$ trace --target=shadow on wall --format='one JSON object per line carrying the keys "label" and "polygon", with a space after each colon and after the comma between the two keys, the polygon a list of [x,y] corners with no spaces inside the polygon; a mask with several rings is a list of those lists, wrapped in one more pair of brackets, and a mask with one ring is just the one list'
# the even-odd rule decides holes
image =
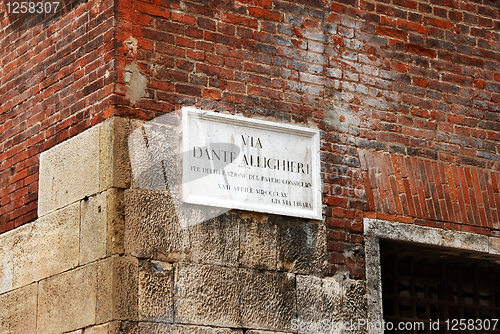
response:
{"label": "shadow on wall", "polygon": [[39,25],[48,26],[56,19],[72,10],[88,0],[30,0],[29,2],[24,0],[0,0],[2,2],[3,8],[11,29],[15,31],[21,31],[29,29]]}

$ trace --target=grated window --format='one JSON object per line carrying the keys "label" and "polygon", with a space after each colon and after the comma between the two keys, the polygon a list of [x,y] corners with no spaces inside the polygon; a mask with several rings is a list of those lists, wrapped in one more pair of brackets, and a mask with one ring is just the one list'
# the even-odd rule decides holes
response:
{"label": "grated window", "polygon": [[[381,240],[381,265],[384,321],[391,322],[394,326],[393,331],[385,330],[390,333],[500,333],[500,319],[496,324],[496,329],[492,330],[495,320],[500,318],[500,265],[491,258],[482,259],[480,254],[470,253],[459,253],[455,250],[417,246],[413,244],[392,242]],[[406,323],[423,323],[424,327],[416,325],[411,326]],[[467,329],[463,330],[464,321]],[[431,330],[431,319],[434,324]],[[489,321],[489,329],[485,331]],[[435,322],[439,324],[438,330]],[[456,330],[452,330],[454,324]]]}

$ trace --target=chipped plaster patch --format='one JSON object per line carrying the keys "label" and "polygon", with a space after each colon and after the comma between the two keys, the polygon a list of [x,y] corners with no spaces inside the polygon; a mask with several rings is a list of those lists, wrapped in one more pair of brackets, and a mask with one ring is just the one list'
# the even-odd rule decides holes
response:
{"label": "chipped plaster patch", "polygon": [[329,124],[337,130],[341,132],[353,134],[358,134],[359,131],[360,119],[354,115],[351,109],[345,104],[342,104],[337,106],[333,106],[325,110],[326,119]]}
{"label": "chipped plaster patch", "polygon": [[134,104],[138,102],[142,97],[147,97],[148,95],[146,91],[147,85],[147,80],[145,76],[141,72],[139,65],[135,61],[125,67],[123,71],[124,76],[124,80],[126,84],[127,90],[126,97]]}
{"label": "chipped plaster patch", "polygon": [[127,52],[132,55],[136,55],[138,46],[138,40],[131,36],[124,41],[125,47],[126,45],[129,51]]}

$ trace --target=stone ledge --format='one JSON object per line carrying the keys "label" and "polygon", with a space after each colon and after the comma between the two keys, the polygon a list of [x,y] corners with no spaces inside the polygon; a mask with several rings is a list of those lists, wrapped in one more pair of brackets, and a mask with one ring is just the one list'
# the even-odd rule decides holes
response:
{"label": "stone ledge", "polygon": [[394,222],[368,218],[364,218],[364,231],[365,235],[403,241],[406,241],[471,251],[487,254],[496,255],[500,255],[500,238],[467,232],[448,230],[424,226]]}

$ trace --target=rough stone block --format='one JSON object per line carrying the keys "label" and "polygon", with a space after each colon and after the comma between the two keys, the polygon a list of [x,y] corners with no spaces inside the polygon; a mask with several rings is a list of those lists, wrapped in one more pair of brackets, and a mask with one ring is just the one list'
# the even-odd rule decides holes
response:
{"label": "rough stone block", "polygon": [[[499,255],[500,253],[500,238],[494,237],[489,237],[489,253]],[[1,249],[0,252],[1,254]],[[1,268],[1,263],[0,266]]]}
{"label": "rough stone block", "polygon": [[127,138],[130,131],[130,121],[117,117],[113,117],[51,148],[40,155],[38,211],[39,217],[59,208],[112,187],[127,188],[130,183],[130,165],[128,154]]}
{"label": "rough stone block", "polygon": [[113,254],[123,253],[123,239],[124,221],[123,214],[124,210],[123,193],[121,189],[112,188],[104,192],[90,197],[86,200],[81,201],[80,253],[80,264],[86,264]]}
{"label": "rough stone block", "polygon": [[190,264],[179,264],[176,276],[175,288],[176,294],[175,305],[176,309],[175,318],[176,322],[208,325],[238,327],[241,325],[239,319],[239,312],[240,290],[238,286],[237,269],[233,268]]}
{"label": "rough stone block", "polygon": [[239,245],[239,225],[236,215],[232,213],[228,213],[199,224],[197,224],[189,227],[190,237],[190,250],[191,260],[196,263],[222,265],[236,267],[238,266]]}
{"label": "rough stone block", "polygon": [[131,132],[131,127],[130,120],[118,117],[112,117],[99,125],[99,165],[100,169],[99,182],[99,192],[111,188],[121,188],[125,189],[130,186],[131,170],[129,157],[128,138]]}
{"label": "rough stone block", "polygon": [[[368,312],[367,308],[366,285],[364,281],[353,280],[349,280],[344,283],[344,288],[345,294],[344,298],[343,309],[344,321],[350,321],[352,318],[355,322],[359,319],[367,319]],[[365,329],[358,331],[351,331],[354,333],[366,333]]]}
{"label": "rough stone block", "polygon": [[270,331],[254,330],[249,330],[245,332],[249,334],[284,334],[288,332],[280,332]]}
{"label": "rough stone block", "polygon": [[100,325],[87,328],[85,330],[83,334],[109,334],[110,327],[109,324],[104,324]]}
{"label": "rough stone block", "polygon": [[240,220],[240,257],[239,261],[241,266],[249,268],[273,270],[276,270],[277,266],[277,229],[276,225],[269,222],[266,215],[262,221],[254,219],[245,219]]}
{"label": "rough stone block", "polygon": [[138,317],[138,286],[139,282],[138,275],[138,264],[137,259],[126,257],[111,257],[97,263],[97,292],[95,305],[96,311],[96,323],[103,323],[115,320],[126,320],[135,321]]}
{"label": "rough stone block", "polygon": [[[317,326],[315,332],[329,332],[328,325],[342,320],[342,305],[344,294],[343,288],[340,282],[332,278],[326,278],[322,279],[317,277],[297,275],[297,308],[298,320],[302,322],[310,322]],[[321,323],[325,320],[329,323]]]}
{"label": "rough stone block", "polygon": [[0,296],[0,334],[8,334],[15,333],[32,334],[36,334],[37,318],[37,292],[38,284],[35,283],[1,295]]}
{"label": "rough stone block", "polygon": [[487,236],[470,233],[453,231],[442,231],[443,239],[442,246],[456,248],[471,250],[476,251],[483,252],[487,253],[489,249],[489,244]]}
{"label": "rough stone block", "polygon": [[324,225],[313,222],[308,222],[301,219],[281,216],[275,216],[271,218],[276,221],[278,228],[278,270],[288,271],[303,274],[321,274],[325,270],[327,262],[326,255],[326,233]]}
{"label": "rough stone block", "polygon": [[133,130],[129,139],[129,152],[131,161],[133,181],[132,185],[141,189],[150,190],[164,190],[168,187],[172,190],[177,186],[180,179],[180,161],[179,157],[180,151],[180,137],[176,127],[161,121],[165,117],[169,118],[168,114],[149,122],[145,123],[138,121],[132,121],[132,128]]}
{"label": "rough stone block", "polygon": [[[106,324],[108,324],[108,333],[106,334],[123,334],[124,332],[122,331],[123,325],[124,323],[128,323],[130,322],[120,321],[112,321]],[[126,332],[127,334],[130,332]]]}
{"label": "rough stone block", "polygon": [[99,188],[99,126],[95,126],[68,140],[40,154],[39,183],[38,212],[39,218],[50,212],[98,192]]}
{"label": "rough stone block", "polygon": [[124,253],[124,240],[125,218],[125,213],[124,190],[115,188],[112,188],[107,191],[106,197],[107,213],[107,226],[108,230],[107,237],[108,251],[107,255],[122,254]]}
{"label": "rough stone block", "polygon": [[113,302],[114,276],[113,271],[115,258],[109,258],[99,261],[97,268],[97,283],[96,308],[96,323],[102,323],[110,321],[114,318],[113,306]]}
{"label": "rough stone block", "polygon": [[173,322],[173,293],[174,273],[172,264],[155,261],[143,261],[139,268],[139,280],[138,303],[139,321],[166,322]]}
{"label": "rough stone block", "polygon": [[125,190],[125,253],[144,258],[156,257],[167,262],[174,262],[182,260],[189,256],[189,230],[181,227],[177,218],[173,203],[165,192],[135,189]]}
{"label": "rough stone block", "polygon": [[115,333],[118,334],[190,334],[243,334],[243,330],[239,329],[198,326],[186,325],[178,325],[144,322],[140,322],[138,323],[128,323],[122,324],[120,329]]}
{"label": "rough stone block", "polygon": [[107,254],[107,212],[106,193],[102,193],[90,197],[86,200],[81,200],[81,220],[80,243],[80,253],[79,262],[81,265],[86,264],[105,257]]}
{"label": "rough stone block", "polygon": [[417,242],[421,243],[437,245],[442,245],[443,241],[443,236],[441,230],[424,226],[420,226],[409,224],[403,224],[394,222],[382,221],[374,219],[365,218],[363,221],[365,234],[403,241]]}
{"label": "rough stone block", "polygon": [[240,269],[238,279],[241,291],[240,312],[242,326],[247,328],[266,329],[282,331],[290,330],[292,320],[296,314],[296,296],[295,275],[288,273],[264,272],[248,269]]}
{"label": "rough stone block", "polygon": [[[3,252],[7,259],[7,263],[13,263],[12,288],[24,286],[30,283],[62,272],[77,266],[79,254],[79,231],[80,209],[79,202],[71,205],[40,218],[34,222],[20,227],[8,233],[0,235],[0,239],[12,239],[4,244],[11,245],[9,249],[3,247]],[[2,286],[9,287],[8,281],[2,282]],[[5,268],[9,270],[8,264]]]}
{"label": "rough stone block", "polygon": [[94,324],[96,319],[97,272],[97,265],[94,264],[78,268],[40,281],[39,286],[38,318],[37,325],[39,334],[50,333],[59,333],[79,329]]}
{"label": "rough stone block", "polygon": [[217,328],[211,327],[195,326],[175,325],[171,325],[169,329],[171,334],[243,334],[243,330],[239,329],[227,328]]}

